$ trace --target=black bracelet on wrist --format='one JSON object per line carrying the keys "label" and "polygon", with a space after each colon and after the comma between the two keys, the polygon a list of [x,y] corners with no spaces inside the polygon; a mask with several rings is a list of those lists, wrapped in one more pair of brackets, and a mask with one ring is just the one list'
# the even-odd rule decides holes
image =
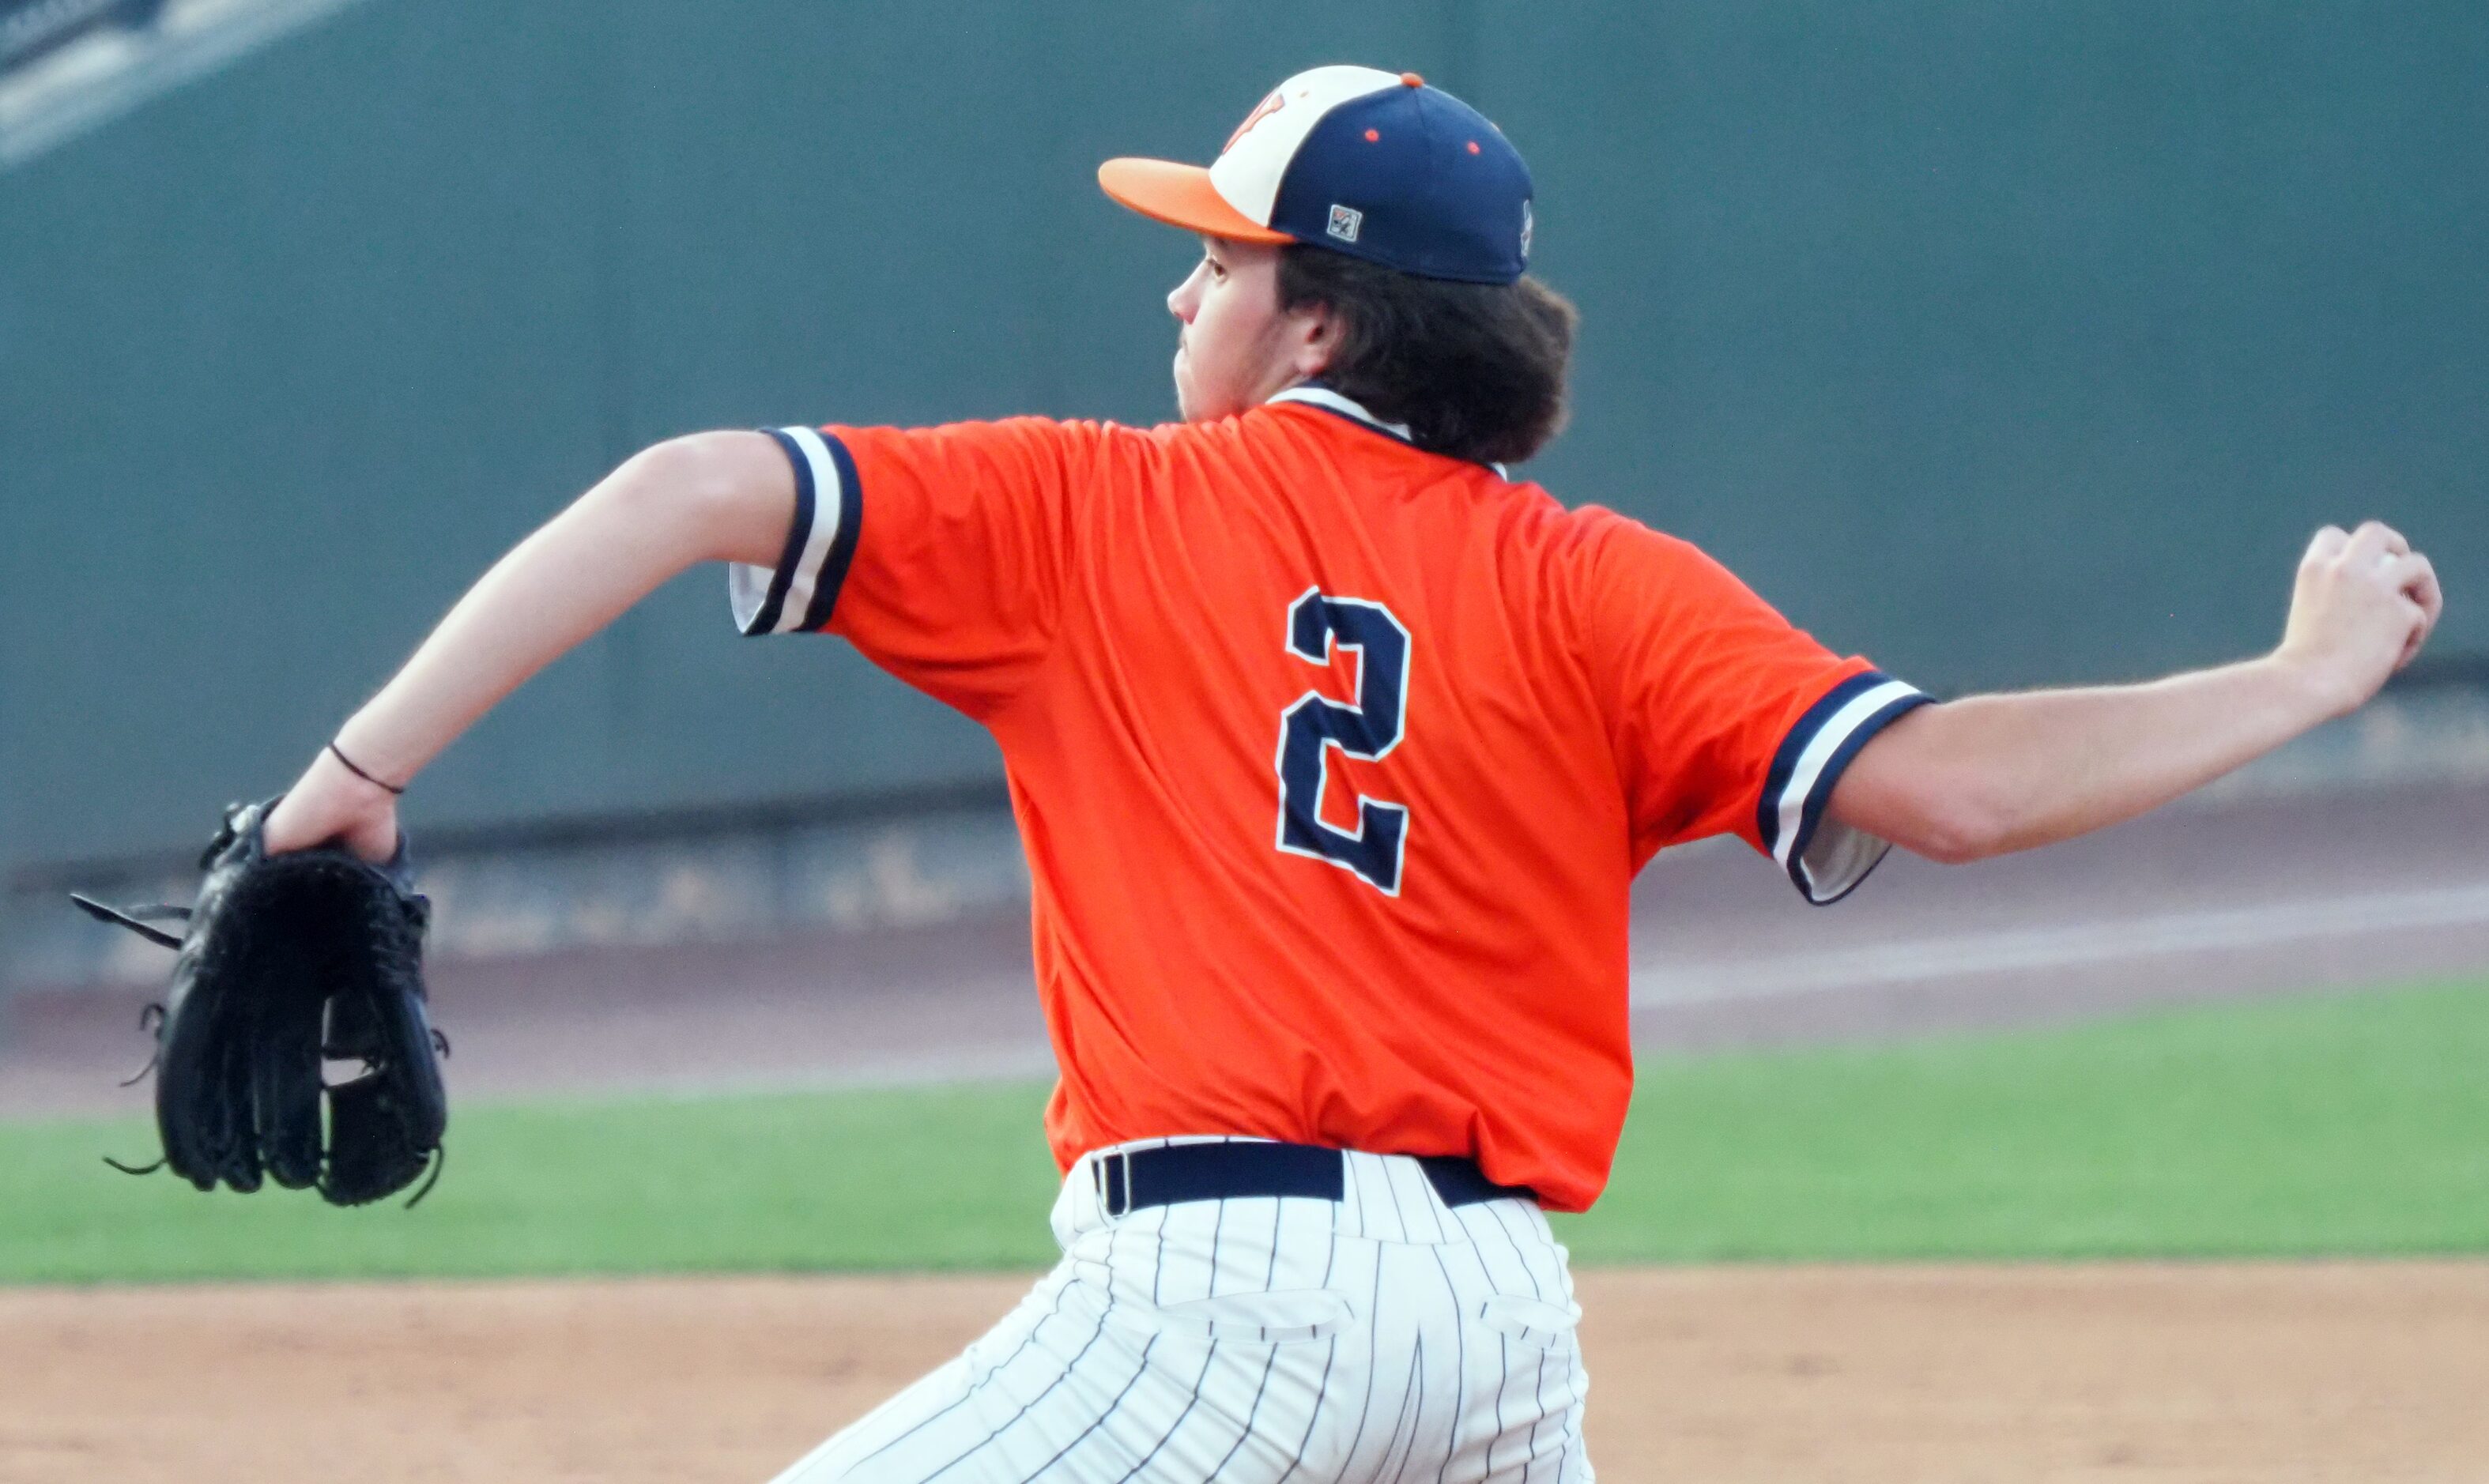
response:
{"label": "black bracelet on wrist", "polygon": [[391,784],[368,772],[344,754],[332,739],[327,745],[327,749],[343,766],[359,778],[385,790],[392,795],[403,795],[406,791],[405,786]]}

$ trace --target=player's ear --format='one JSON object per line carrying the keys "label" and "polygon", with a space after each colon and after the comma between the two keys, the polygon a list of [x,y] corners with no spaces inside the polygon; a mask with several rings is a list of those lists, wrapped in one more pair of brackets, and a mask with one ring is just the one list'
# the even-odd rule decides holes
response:
{"label": "player's ear", "polygon": [[1328,303],[1312,301],[1287,312],[1291,320],[1290,345],[1292,368],[1300,378],[1319,377],[1336,357],[1339,352],[1343,326],[1341,319]]}

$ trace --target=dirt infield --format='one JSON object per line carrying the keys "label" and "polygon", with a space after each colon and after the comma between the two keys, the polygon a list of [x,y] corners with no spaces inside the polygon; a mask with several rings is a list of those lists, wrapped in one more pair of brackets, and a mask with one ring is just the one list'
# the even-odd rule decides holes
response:
{"label": "dirt infield", "polygon": [[[1741,1269],[1588,1272],[1581,1281],[1594,1384],[1589,1439],[1603,1477],[1613,1481],[2147,1481],[2480,1480],[2489,1462],[2489,1263],[2346,1265]],[[1018,1279],[977,1277],[0,1292],[0,1473],[5,1482],[183,1480],[755,1481],[963,1343],[1017,1298]]]}

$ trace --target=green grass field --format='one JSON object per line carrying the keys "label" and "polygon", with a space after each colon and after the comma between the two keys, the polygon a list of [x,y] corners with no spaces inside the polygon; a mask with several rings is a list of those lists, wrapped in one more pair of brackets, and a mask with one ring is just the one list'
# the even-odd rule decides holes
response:
{"label": "green grass field", "polygon": [[[2461,985],[2171,1013],[2067,1029],[1907,1044],[1647,1062],[1610,1193],[1594,1214],[1562,1222],[1577,1256],[1591,1262],[2460,1253],[2489,1250],[2489,985]],[[136,1181],[106,1170],[98,1156],[153,1157],[153,1129],[135,1121],[0,1125],[0,1282],[1038,1267],[1053,1255],[1044,1219],[1056,1182],[1037,1130],[1043,1089],[1019,1085],[910,1091],[460,1107],[445,1179],[421,1208],[332,1212],[305,1193],[200,1194],[163,1175]]]}

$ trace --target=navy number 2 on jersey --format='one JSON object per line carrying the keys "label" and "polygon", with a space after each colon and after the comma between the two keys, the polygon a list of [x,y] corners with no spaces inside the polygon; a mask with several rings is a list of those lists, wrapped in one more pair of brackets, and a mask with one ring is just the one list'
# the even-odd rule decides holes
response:
{"label": "navy number 2 on jersey", "polygon": [[1287,648],[1297,658],[1328,668],[1334,646],[1359,653],[1357,703],[1345,705],[1310,689],[1284,711],[1276,760],[1280,787],[1277,848],[1343,867],[1388,896],[1398,897],[1409,817],[1406,806],[1359,795],[1357,829],[1344,832],[1321,818],[1330,747],[1336,747],[1354,758],[1377,761],[1402,741],[1406,706],[1410,641],[1407,629],[1382,604],[1307,589],[1288,609]]}

